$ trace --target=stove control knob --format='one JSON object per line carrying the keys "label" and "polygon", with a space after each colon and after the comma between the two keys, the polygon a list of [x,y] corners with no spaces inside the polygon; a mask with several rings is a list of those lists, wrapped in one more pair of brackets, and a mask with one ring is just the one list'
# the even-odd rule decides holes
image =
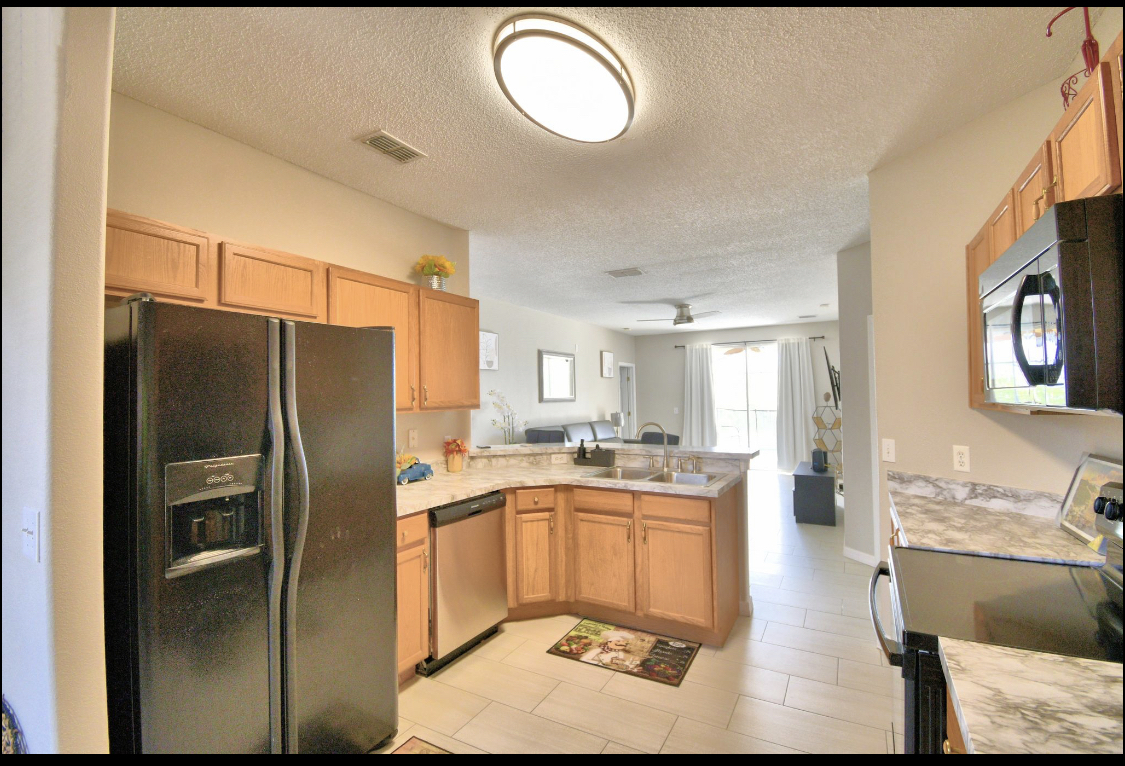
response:
{"label": "stove control knob", "polygon": [[1121,517],[1121,510],[1120,503],[1116,500],[1110,499],[1105,505],[1104,510],[1104,514],[1107,521],[1118,521]]}
{"label": "stove control knob", "polygon": [[1105,506],[1108,501],[1107,497],[1099,497],[1094,500],[1093,509],[1095,514],[1100,515],[1104,513]]}

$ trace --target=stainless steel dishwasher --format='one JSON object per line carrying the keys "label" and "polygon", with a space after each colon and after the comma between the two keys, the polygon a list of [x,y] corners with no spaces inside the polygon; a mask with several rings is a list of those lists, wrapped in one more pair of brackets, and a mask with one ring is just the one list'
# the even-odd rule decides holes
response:
{"label": "stainless steel dishwasher", "polygon": [[506,560],[504,542],[504,494],[497,492],[430,510],[433,575],[431,594],[431,656],[417,666],[419,674],[428,675],[436,672],[494,633],[499,623],[507,617]]}

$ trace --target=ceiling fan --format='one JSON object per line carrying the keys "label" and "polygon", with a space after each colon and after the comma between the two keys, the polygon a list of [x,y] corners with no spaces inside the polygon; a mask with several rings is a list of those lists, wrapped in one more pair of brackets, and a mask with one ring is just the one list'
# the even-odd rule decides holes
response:
{"label": "ceiling fan", "polygon": [[677,313],[675,317],[670,319],[642,319],[636,320],[645,322],[658,321],[671,321],[674,326],[693,323],[697,317],[702,317],[722,313],[719,311],[709,311],[700,313],[693,316],[691,310],[691,304],[684,303],[675,305]]}

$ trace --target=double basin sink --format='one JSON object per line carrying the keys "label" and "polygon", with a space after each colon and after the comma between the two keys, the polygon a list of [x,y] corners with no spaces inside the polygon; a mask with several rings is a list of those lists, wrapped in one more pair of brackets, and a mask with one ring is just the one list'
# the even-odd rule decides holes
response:
{"label": "double basin sink", "polygon": [[688,473],[669,471],[661,471],[655,472],[650,469],[619,467],[601,469],[585,475],[585,478],[636,481],[701,486],[708,486],[722,478],[723,474]]}

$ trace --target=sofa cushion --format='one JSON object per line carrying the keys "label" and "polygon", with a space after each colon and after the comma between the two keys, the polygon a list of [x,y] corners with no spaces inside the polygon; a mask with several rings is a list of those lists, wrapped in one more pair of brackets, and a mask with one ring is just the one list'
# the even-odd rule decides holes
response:
{"label": "sofa cushion", "polygon": [[618,436],[611,422],[607,420],[602,420],[598,421],[592,421],[590,425],[594,433],[595,440],[599,442],[616,443],[623,443],[622,438]]}
{"label": "sofa cushion", "polygon": [[527,428],[525,431],[525,439],[527,443],[537,444],[538,443],[561,443],[565,442],[565,433],[562,426],[543,426],[541,427]]}
{"label": "sofa cushion", "polygon": [[[656,431],[646,431],[641,434],[641,443],[646,444],[655,444],[664,445],[664,435]],[[679,435],[671,434],[667,434],[667,443],[670,445],[678,445],[680,440]]]}
{"label": "sofa cushion", "polygon": [[567,424],[563,426],[566,437],[566,441],[577,444],[582,440],[591,442],[595,440],[595,435],[594,430],[589,422]]}

